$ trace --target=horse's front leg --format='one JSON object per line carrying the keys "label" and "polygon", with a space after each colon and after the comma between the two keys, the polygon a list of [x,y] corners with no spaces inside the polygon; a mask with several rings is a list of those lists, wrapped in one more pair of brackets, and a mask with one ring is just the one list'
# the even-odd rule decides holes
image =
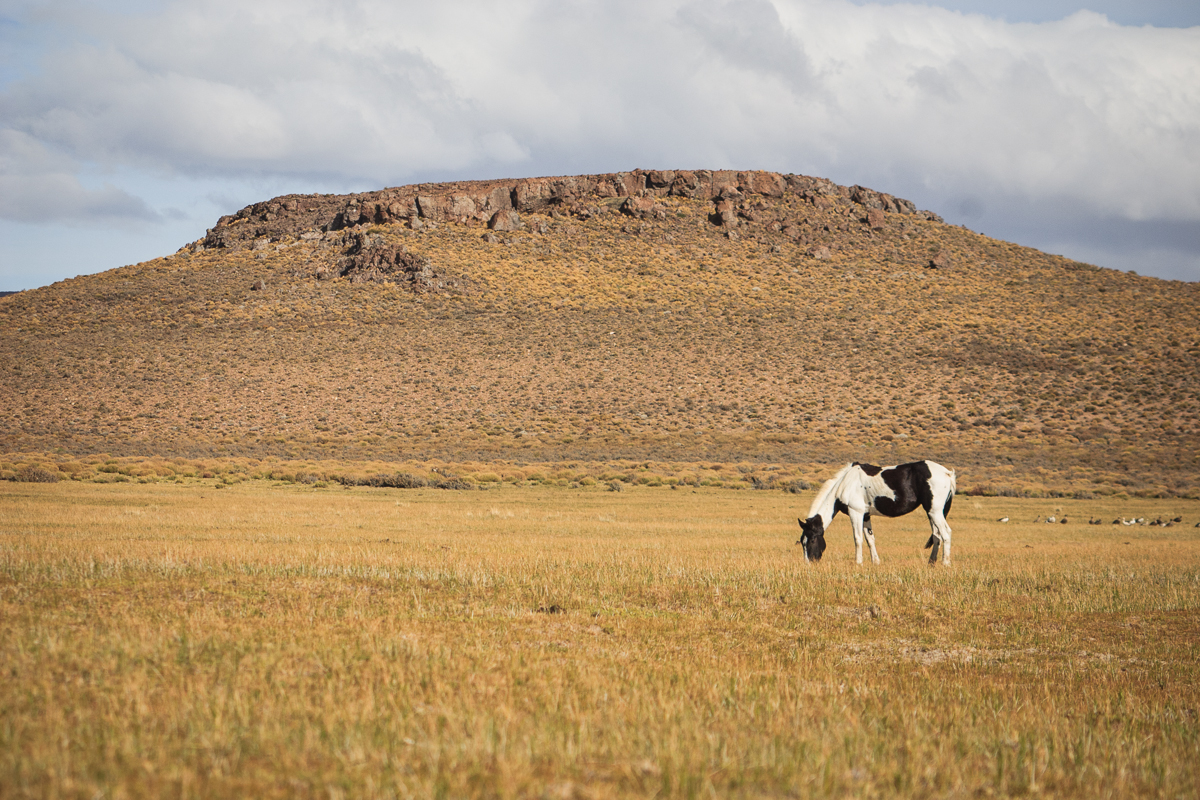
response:
{"label": "horse's front leg", "polygon": [[848,512],[851,522],[855,544],[856,556],[856,564],[862,564],[863,528],[863,514],[853,510]]}

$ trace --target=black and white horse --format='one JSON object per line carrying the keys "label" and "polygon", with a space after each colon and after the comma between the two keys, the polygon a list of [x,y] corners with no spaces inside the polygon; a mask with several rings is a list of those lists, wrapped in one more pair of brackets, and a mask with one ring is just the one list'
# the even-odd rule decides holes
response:
{"label": "black and white horse", "polygon": [[956,489],[955,471],[932,461],[925,460],[885,468],[856,462],[846,466],[820,488],[806,519],[799,520],[802,531],[801,543],[807,561],[819,561],[826,547],[824,535],[838,512],[845,513],[850,517],[855,542],[857,563],[862,564],[862,546],[865,533],[873,563],[879,564],[870,517],[872,510],[890,518],[908,514],[920,506],[926,511],[933,532],[924,547],[931,548],[930,564],[936,563],[940,544],[943,564],[950,565],[951,529],[946,521]]}

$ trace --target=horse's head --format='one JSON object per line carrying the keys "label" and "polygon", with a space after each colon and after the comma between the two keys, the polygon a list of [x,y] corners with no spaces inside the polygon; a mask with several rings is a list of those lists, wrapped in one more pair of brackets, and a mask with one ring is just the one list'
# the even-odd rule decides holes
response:
{"label": "horse's head", "polygon": [[811,562],[819,562],[826,547],[822,517],[818,515],[807,520],[798,519],[802,532],[800,543],[804,549],[806,561]]}

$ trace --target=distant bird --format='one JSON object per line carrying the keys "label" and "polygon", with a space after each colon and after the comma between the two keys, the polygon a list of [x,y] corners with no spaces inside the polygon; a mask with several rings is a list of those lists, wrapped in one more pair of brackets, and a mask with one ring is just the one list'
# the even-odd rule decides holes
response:
{"label": "distant bird", "polygon": [[1056,522],[1056,518],[1054,516],[1051,516],[1047,517],[1046,522],[1052,524]]}
{"label": "distant bird", "polygon": [[1033,520],[1034,523],[1040,522],[1041,521],[1041,517],[1039,516]]}
{"label": "distant bird", "polygon": [[1002,523],[1006,523],[1009,521],[1009,517],[1006,516],[999,519],[998,518],[998,522]]}
{"label": "distant bird", "polygon": [[1170,521],[1177,523],[1181,523],[1183,521],[1182,516],[1178,516],[1174,518]]}
{"label": "distant bird", "polygon": [[1064,517],[1059,521],[1060,523],[1061,524],[1067,524],[1068,520],[1066,517]]}

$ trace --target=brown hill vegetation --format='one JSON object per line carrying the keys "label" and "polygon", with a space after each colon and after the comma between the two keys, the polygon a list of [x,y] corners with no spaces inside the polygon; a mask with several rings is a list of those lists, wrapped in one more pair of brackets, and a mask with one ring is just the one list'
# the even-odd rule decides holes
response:
{"label": "brown hill vegetation", "polygon": [[[0,452],[59,452],[58,460],[100,455],[170,458],[402,461],[744,464],[814,465],[854,458],[887,463],[928,456],[959,468],[961,489],[1199,494],[1200,299],[1198,287],[1097,268],[976,234],[886,194],[802,176],[755,172],[636,171],[616,175],[412,186],[353,196],[287,196],[245,208],[175,255],[0,298]],[[22,459],[10,454],[5,468],[14,475]]]}

